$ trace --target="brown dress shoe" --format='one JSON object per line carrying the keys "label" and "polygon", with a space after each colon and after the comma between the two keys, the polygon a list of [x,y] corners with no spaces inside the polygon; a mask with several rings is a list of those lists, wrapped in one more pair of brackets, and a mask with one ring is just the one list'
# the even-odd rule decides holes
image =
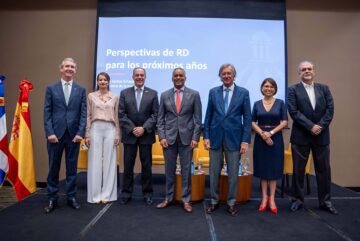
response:
{"label": "brown dress shoe", "polygon": [[170,201],[166,200],[165,200],[160,203],[156,205],[156,208],[160,209],[164,208],[168,208],[166,207],[170,206]]}
{"label": "brown dress shoe", "polygon": [[187,213],[191,213],[192,211],[192,207],[190,203],[184,203],[183,208]]}

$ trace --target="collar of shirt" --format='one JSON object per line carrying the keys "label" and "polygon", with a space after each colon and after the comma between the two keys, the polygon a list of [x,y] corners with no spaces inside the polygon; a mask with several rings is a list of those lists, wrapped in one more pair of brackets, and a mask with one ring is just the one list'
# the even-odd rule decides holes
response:
{"label": "collar of shirt", "polygon": [[305,82],[302,81],[302,83],[305,89],[309,88],[313,88],[314,87],[314,83],[313,81],[310,85],[305,83]]}
{"label": "collar of shirt", "polygon": [[225,89],[229,88],[231,93],[232,92],[234,91],[234,86],[236,85],[233,84],[229,87],[227,87],[223,85],[223,91],[225,91]]}
{"label": "collar of shirt", "polygon": [[144,89],[144,84],[143,86],[139,88],[140,87],[134,86],[134,91],[136,92],[137,89],[141,89],[143,93]]}
{"label": "collar of shirt", "polygon": [[[184,90],[185,86],[184,86],[180,89],[180,93],[182,93]],[[176,93],[177,89],[178,88],[174,88],[174,93]]]}
{"label": "collar of shirt", "polygon": [[73,83],[73,80],[67,81],[66,81],[62,79],[61,80],[63,88],[65,85],[65,83],[69,83],[69,87],[71,87]]}

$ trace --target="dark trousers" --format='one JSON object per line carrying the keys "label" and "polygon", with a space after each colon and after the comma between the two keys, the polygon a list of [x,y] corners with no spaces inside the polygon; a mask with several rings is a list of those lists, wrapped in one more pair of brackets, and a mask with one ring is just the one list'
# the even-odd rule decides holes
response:
{"label": "dark trousers", "polygon": [[47,146],[49,161],[49,171],[47,179],[47,185],[48,199],[57,201],[57,194],[59,190],[59,173],[61,164],[62,154],[65,149],[66,175],[66,193],[68,198],[74,198],[76,194],[77,163],[80,145],[80,143],[74,143],[69,133],[66,131],[62,138],[60,138],[58,143],[53,143],[47,142]]}
{"label": "dark trousers", "polygon": [[318,145],[313,143],[309,145],[296,145],[292,144],[291,148],[292,150],[293,166],[292,193],[294,198],[304,203],[304,181],[305,169],[309,155],[311,150],[313,157],[314,162],[314,166],[318,190],[318,199],[320,205],[325,205],[327,201],[329,203],[331,198],[330,194],[331,180],[330,155],[330,150],[328,145]]}
{"label": "dark trousers", "polygon": [[190,202],[191,194],[191,162],[193,154],[193,150],[190,145],[183,145],[178,135],[176,142],[172,145],[167,146],[169,147],[163,149],[165,161],[166,190],[166,200],[173,201],[174,197],[175,186],[176,176],[176,165],[178,154],[180,160],[182,184],[182,202],[186,203]]}
{"label": "dark trousers", "polygon": [[124,148],[124,173],[122,189],[122,197],[131,197],[133,191],[134,177],[134,173],[133,171],[135,163],[138,148],[139,148],[139,152],[141,164],[141,176],[142,192],[145,197],[151,197],[153,192],[152,183],[152,144],[123,144]]}

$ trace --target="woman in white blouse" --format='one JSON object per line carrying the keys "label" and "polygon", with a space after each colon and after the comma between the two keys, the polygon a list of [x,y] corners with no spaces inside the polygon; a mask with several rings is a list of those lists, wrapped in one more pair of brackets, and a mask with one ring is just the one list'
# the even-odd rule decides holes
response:
{"label": "woman in white blouse", "polygon": [[86,144],[89,148],[88,154],[87,197],[87,201],[90,203],[105,203],[117,200],[117,176],[116,167],[117,153],[116,149],[119,142],[119,130],[118,111],[119,97],[109,91],[110,76],[104,72],[102,72],[97,75],[97,91],[90,93],[87,100],[87,109]]}

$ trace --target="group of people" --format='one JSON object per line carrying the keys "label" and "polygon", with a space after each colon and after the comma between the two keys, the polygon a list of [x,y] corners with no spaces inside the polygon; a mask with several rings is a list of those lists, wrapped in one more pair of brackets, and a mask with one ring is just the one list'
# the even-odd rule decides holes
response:
{"label": "group of people", "polygon": [[73,81],[76,70],[76,62],[71,58],[65,58],[60,65],[61,80],[47,87],[44,110],[44,121],[49,159],[49,172],[47,180],[48,204],[45,208],[46,213],[52,212],[57,206],[59,183],[59,171],[63,151],[65,150],[66,170],[66,192],[68,206],[78,210],[80,206],[75,197],[77,162],[80,141],[85,137],[85,143],[89,147],[88,158],[88,188],[87,202],[92,203],[105,203],[117,200],[116,149],[121,140],[123,144],[124,173],[120,199],[120,204],[126,204],[131,201],[133,189],[133,170],[138,150],[141,163],[141,180],[144,202],[148,205],[152,205],[152,148],[157,130],[165,159],[166,195],[164,200],[155,206],[160,209],[168,207],[174,200],[176,172],[176,164],[178,157],[181,165],[181,199],[184,211],[192,213],[191,196],[191,165],[193,150],[197,147],[202,133],[204,141],[204,148],[210,151],[210,201],[205,211],[210,214],[219,209],[219,180],[224,159],[227,163],[228,181],[227,212],[234,217],[237,213],[236,200],[239,162],[241,155],[247,152],[251,139],[251,130],[255,132],[253,152],[254,168],[254,176],[259,177],[261,181],[262,199],[258,210],[262,212],[268,209],[276,215],[278,211],[275,201],[276,181],[283,176],[284,146],[282,131],[287,125],[287,109],[293,121],[291,139],[294,170],[292,188],[293,201],[290,210],[296,211],[302,208],[304,203],[304,195],[303,191],[305,167],[311,150],[313,157],[318,189],[319,207],[334,214],[338,214],[331,202],[330,189],[331,180],[329,150],[329,127],[334,111],[333,99],[327,86],[313,81],[315,75],[313,63],[306,61],[301,62],[297,68],[301,82],[289,88],[287,105],[281,100],[274,97],[277,91],[277,85],[274,79],[266,78],[259,87],[264,99],[255,102],[251,113],[249,91],[235,84],[236,70],[232,64],[222,64],[218,74],[223,84],[210,90],[204,124],[202,130],[202,105],[198,91],[185,87],[186,73],[183,68],[175,68],[172,73],[173,87],[161,94],[159,103],[157,92],[145,86],[146,70],[137,66],[133,71],[134,86],[121,91],[120,97],[109,91],[110,76],[104,72],[97,74],[97,90],[86,97],[86,90]]}

